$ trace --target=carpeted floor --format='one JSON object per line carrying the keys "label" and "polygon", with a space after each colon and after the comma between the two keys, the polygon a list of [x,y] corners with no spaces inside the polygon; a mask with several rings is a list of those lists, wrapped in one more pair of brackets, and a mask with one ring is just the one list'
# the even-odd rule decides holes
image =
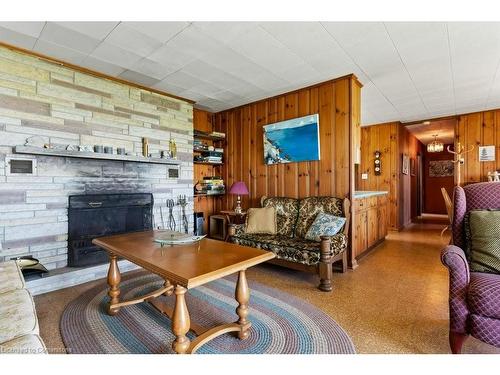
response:
{"label": "carpeted floor", "polygon": [[[250,319],[252,323],[248,338],[241,340],[233,334],[223,334],[200,347],[196,353],[211,354],[226,354],[230,353],[253,354],[354,354],[355,350],[351,340],[346,332],[329,316],[313,305],[282,291],[271,288],[252,280],[248,283],[252,294],[252,302],[250,306]],[[110,316],[106,313],[108,300],[108,285],[104,282],[84,293],[70,303],[64,311],[61,321],[60,331],[69,353],[86,354],[128,353],[132,354],[167,353],[174,353],[169,343],[173,342],[175,337],[171,330],[171,320],[147,302],[125,307],[115,316]],[[235,312],[237,305],[234,296],[237,278],[234,274],[190,290],[185,296],[192,324],[196,324],[204,331],[223,324],[234,322],[237,318]],[[160,288],[165,281],[156,275],[145,271],[138,275],[124,276],[120,284],[121,297],[125,300],[137,298]],[[175,296],[159,296],[155,301],[163,303],[173,311]],[[193,332],[188,332],[187,337],[193,341],[196,337]]]}
{"label": "carpeted floor", "polygon": [[[402,232],[391,232],[386,241],[361,261],[359,267],[344,274],[334,273],[334,289],[332,293],[320,292],[316,287],[318,281],[317,276],[268,265],[253,267],[247,273],[248,278],[299,297],[318,307],[333,318],[351,337],[358,353],[449,353],[447,333],[448,329],[448,275],[439,258],[440,250],[447,239],[439,237],[441,225],[417,224]],[[42,338],[51,352],[59,352],[64,346],[59,333],[59,321],[66,305],[78,295],[95,286],[99,281],[85,284],[35,297]],[[500,349],[494,348],[470,337],[464,346],[464,353],[500,353]]]}

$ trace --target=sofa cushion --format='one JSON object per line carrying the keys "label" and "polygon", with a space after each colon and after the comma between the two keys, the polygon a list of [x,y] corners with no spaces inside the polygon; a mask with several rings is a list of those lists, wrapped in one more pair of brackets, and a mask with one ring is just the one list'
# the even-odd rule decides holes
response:
{"label": "sofa cushion", "polygon": [[314,221],[318,213],[322,212],[337,216],[344,217],[343,208],[343,199],[334,197],[309,197],[300,200],[297,224],[295,231],[295,236],[299,238],[305,238],[307,232],[309,228]]}
{"label": "sofa cushion", "polygon": [[42,340],[39,335],[33,334],[28,334],[16,338],[6,342],[0,344],[0,353],[9,354],[47,354],[47,350]]}
{"label": "sofa cushion", "polygon": [[0,294],[0,343],[11,340],[19,336],[27,334],[39,334],[38,323],[34,303],[30,293],[25,289],[20,289]]}
{"label": "sofa cushion", "polygon": [[248,233],[276,234],[277,227],[276,222],[276,211],[274,207],[270,206],[271,207],[257,208],[249,208],[246,217],[246,221],[245,232]]}
{"label": "sofa cushion", "polygon": [[279,197],[270,197],[263,199],[262,207],[273,207],[276,209],[277,225],[277,234],[281,236],[293,237],[295,232],[295,228],[298,216],[299,208],[299,200],[293,198]]}
{"label": "sofa cushion", "polygon": [[332,236],[338,233],[342,228],[346,222],[346,218],[328,214],[321,212],[317,214],[317,215],[314,221],[309,228],[304,239],[319,242],[321,241],[321,236]]}
{"label": "sofa cushion", "polygon": [[470,264],[470,270],[472,271],[493,273],[500,274],[500,210],[472,210],[466,213],[464,227],[466,242],[466,254]]}
{"label": "sofa cushion", "polygon": [[[242,234],[231,238],[232,242],[243,246],[247,246],[259,248],[265,250],[271,251],[276,254],[277,258],[304,264],[309,265],[316,265],[320,260],[320,243],[313,241],[297,238],[292,238],[285,236],[278,236],[258,234]],[[330,255],[333,256],[338,254],[345,250],[347,246],[347,239],[343,232],[331,237],[331,250]]]}
{"label": "sofa cushion", "polygon": [[500,319],[500,275],[475,272],[470,272],[470,279],[469,290],[467,294],[467,301],[470,311],[476,314],[492,318]]}
{"label": "sofa cushion", "polygon": [[18,265],[14,260],[0,263],[0,294],[6,292],[18,289],[23,289],[25,286],[24,278]]}

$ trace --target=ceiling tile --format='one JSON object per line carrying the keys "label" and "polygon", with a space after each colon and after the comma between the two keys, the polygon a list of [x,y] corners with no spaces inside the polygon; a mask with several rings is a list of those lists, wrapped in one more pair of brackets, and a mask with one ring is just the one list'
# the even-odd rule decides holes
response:
{"label": "ceiling tile", "polygon": [[90,69],[107,74],[113,76],[117,76],[125,70],[124,68],[98,59],[94,57],[87,56],[83,62],[82,65]]}
{"label": "ceiling tile", "polygon": [[67,47],[85,54],[89,54],[97,47],[100,42],[98,39],[90,37],[73,30],[63,27],[58,24],[51,22],[47,22],[40,35],[39,39],[52,43]]}
{"label": "ceiling tile", "polygon": [[183,88],[185,91],[190,89],[200,82],[200,79],[186,73],[182,71],[176,71],[163,79],[162,82]]}
{"label": "ceiling tile", "polygon": [[5,28],[31,37],[38,38],[46,22],[0,22],[0,26]]}
{"label": "ceiling tile", "polygon": [[[181,96],[180,93],[186,91],[183,87],[175,85],[166,81],[162,80],[162,81],[155,83],[152,87],[162,91]],[[182,96],[190,99],[192,99],[191,98],[187,96]]]}
{"label": "ceiling tile", "polygon": [[189,22],[123,22],[123,24],[137,31],[163,43],[167,42],[169,40],[189,25]]}
{"label": "ceiling tile", "polygon": [[81,53],[70,48],[45,41],[40,39],[35,43],[34,51],[38,52],[47,56],[53,57],[64,61],[72,64],[79,65],[83,62],[87,55]]}
{"label": "ceiling tile", "polygon": [[305,61],[292,52],[263,29],[260,27],[253,29],[251,33],[246,33],[241,35],[230,42],[229,46],[236,51],[254,62],[269,71],[274,72],[282,71],[293,66],[303,65]]}
{"label": "ceiling tile", "polygon": [[102,41],[120,22],[92,22],[87,21],[83,22],[55,22],[61,26]]}
{"label": "ceiling tile", "polygon": [[205,34],[223,43],[228,43],[241,35],[252,31],[259,26],[259,22],[194,22],[193,25],[194,27],[199,29]]}
{"label": "ceiling tile", "polygon": [[174,37],[167,42],[166,46],[173,48],[174,51],[182,51],[184,55],[191,56],[197,58],[202,58],[207,54],[220,49],[223,48],[223,44],[203,33],[200,29],[196,28],[191,25],[185,28]]}
{"label": "ceiling tile", "polygon": [[139,60],[136,64],[132,66],[132,70],[159,80],[161,80],[169,74],[173,73],[176,69],[151,60],[147,58],[142,58],[144,59]]}
{"label": "ceiling tile", "polygon": [[113,45],[106,42],[102,42],[92,53],[91,56],[104,61],[129,69],[137,63],[142,57],[134,53]]}
{"label": "ceiling tile", "polygon": [[9,44],[13,45],[30,50],[32,49],[37,39],[33,37],[26,34],[20,33],[0,26],[0,40]]}
{"label": "ceiling tile", "polygon": [[127,26],[123,23],[120,23],[105,39],[106,42],[114,45],[126,50],[131,51],[138,55],[145,57],[152,53],[162,45],[160,41],[152,38],[134,29]]}
{"label": "ceiling tile", "polygon": [[128,70],[123,71],[125,72],[120,73],[119,77],[132,82],[138,83],[145,86],[152,86],[160,81],[151,77],[142,74],[134,71]]}

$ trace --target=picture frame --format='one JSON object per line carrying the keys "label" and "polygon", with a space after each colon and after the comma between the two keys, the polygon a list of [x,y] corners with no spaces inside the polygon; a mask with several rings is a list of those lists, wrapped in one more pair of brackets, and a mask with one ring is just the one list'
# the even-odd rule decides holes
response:
{"label": "picture frame", "polygon": [[403,154],[402,157],[402,174],[407,175],[409,174],[409,156],[405,154]]}
{"label": "picture frame", "polygon": [[416,176],[416,159],[414,158],[410,158],[410,175],[412,176]]}
{"label": "picture frame", "polygon": [[319,114],[313,114],[263,126],[264,162],[267,165],[320,160],[319,116]]}

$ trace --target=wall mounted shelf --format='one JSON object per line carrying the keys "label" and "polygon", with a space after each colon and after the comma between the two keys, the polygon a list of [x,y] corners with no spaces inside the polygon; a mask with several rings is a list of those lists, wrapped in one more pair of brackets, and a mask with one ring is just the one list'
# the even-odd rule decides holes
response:
{"label": "wall mounted shelf", "polygon": [[49,156],[65,157],[102,160],[108,160],[133,162],[159,164],[174,165],[179,165],[182,163],[178,160],[173,160],[158,158],[148,158],[140,156],[111,154],[87,152],[79,151],[57,150],[28,146],[16,146],[13,151],[18,154],[27,154]]}
{"label": "wall mounted shelf", "polygon": [[216,141],[225,141],[226,138],[224,137],[220,137],[209,135],[195,134],[194,133],[193,138],[198,139],[202,139]]}
{"label": "wall mounted shelf", "polygon": [[195,161],[192,163],[197,164],[211,165],[216,166],[221,166],[224,164],[222,163],[205,162]]}

